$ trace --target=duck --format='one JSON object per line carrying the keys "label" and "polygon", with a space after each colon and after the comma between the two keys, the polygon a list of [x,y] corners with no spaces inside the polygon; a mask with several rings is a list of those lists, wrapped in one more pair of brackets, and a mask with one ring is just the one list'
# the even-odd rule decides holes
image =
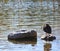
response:
{"label": "duck", "polygon": [[51,26],[49,24],[45,24],[44,28],[43,26],[43,31],[47,33],[45,34],[51,34],[52,32]]}
{"label": "duck", "polygon": [[43,30],[46,34],[47,35],[40,39],[47,41],[52,41],[56,39],[57,38],[53,35],[52,34],[52,29],[50,25],[49,24],[45,24],[45,27],[44,25]]}

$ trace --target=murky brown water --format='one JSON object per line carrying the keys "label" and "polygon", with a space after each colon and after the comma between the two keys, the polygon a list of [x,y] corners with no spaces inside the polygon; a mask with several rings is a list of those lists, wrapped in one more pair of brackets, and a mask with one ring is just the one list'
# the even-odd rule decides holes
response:
{"label": "murky brown water", "polygon": [[[53,2],[49,0],[50,1],[44,0],[46,1],[40,0],[36,0],[38,1],[32,0],[16,0],[18,1],[12,0],[7,1],[9,0],[4,0],[7,2],[2,1],[4,2],[0,1],[0,51],[18,51],[16,50],[21,51],[60,51],[60,9],[58,8],[60,8],[58,4],[58,1],[54,0],[54,2]],[[37,41],[29,41],[19,42],[13,41],[11,42],[7,40],[7,37],[10,32],[20,30],[20,29],[24,29],[31,30],[33,29],[37,31],[38,35],[37,37]],[[51,26],[53,30],[53,34],[58,38],[52,42],[48,43],[45,43],[41,40],[40,36],[45,33],[42,31],[42,27],[44,23],[49,23]]]}

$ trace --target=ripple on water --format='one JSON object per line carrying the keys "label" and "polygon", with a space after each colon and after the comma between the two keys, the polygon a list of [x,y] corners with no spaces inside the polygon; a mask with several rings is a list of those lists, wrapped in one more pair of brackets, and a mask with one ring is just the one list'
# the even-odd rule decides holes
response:
{"label": "ripple on water", "polygon": [[[60,15],[58,6],[58,2],[56,1],[54,4],[54,6],[53,5],[53,2],[51,1],[49,1],[49,3],[46,1],[41,1],[43,2],[38,1],[38,0],[34,2],[34,1],[27,2],[28,1],[26,0],[26,2],[18,2],[20,1],[18,0],[19,1],[14,0],[13,2],[9,0],[7,3],[2,3],[1,1],[0,5],[1,9],[0,7],[0,51],[18,51],[16,50],[21,51],[44,51],[44,49],[47,50],[45,49],[48,45],[49,47],[49,43],[47,46],[40,38],[40,35],[43,34],[44,34],[42,30],[42,26],[44,23],[48,23],[52,26],[53,30],[53,33],[57,38],[55,41],[51,42],[51,47],[52,45],[51,50],[52,51],[60,51],[60,45],[59,47],[60,43],[60,33],[59,35],[60,31],[58,30],[60,30],[59,26],[60,28],[60,16],[58,15]],[[7,40],[7,36],[10,32],[20,30],[20,29],[24,29],[31,30],[33,29],[37,31],[38,35],[37,37],[37,41],[36,44],[32,44],[36,42],[30,43],[32,42],[25,43],[27,42],[19,42],[21,43],[17,42],[13,41],[15,42],[11,42]],[[55,11],[56,12],[52,12],[54,11],[53,6],[54,7],[55,7]],[[24,0],[20,0],[22,1]]]}

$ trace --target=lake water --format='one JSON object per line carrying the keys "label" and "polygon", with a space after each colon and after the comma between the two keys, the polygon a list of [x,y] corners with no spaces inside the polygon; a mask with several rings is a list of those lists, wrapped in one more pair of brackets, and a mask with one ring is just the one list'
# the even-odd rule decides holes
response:
{"label": "lake water", "polygon": [[[49,1],[45,0],[44,1],[42,0],[36,0],[38,1],[34,0],[8,0],[10,1],[6,0],[4,1],[0,1],[0,51],[60,51],[60,8],[59,10],[60,6],[58,2],[59,1],[54,0],[54,2],[50,0]],[[34,30],[37,31],[37,41],[26,41],[20,42],[12,41],[8,41],[8,37],[7,39],[8,34],[14,31],[18,31],[22,29],[30,30]],[[42,29],[42,28],[45,23],[47,23],[51,25],[53,31],[52,34],[54,34],[56,36],[56,40],[55,40],[52,42],[46,43],[42,40],[41,40],[40,36],[43,34],[45,34]]]}

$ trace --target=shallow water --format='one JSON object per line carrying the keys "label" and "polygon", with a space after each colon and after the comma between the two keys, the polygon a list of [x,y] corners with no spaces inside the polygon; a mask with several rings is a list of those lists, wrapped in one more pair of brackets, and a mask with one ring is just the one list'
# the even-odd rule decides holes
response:
{"label": "shallow water", "polygon": [[[0,51],[18,51],[16,50],[21,51],[60,51],[60,33],[59,35],[60,31],[60,9],[58,8],[60,8],[58,4],[58,1],[54,0],[56,1],[53,2],[49,0],[50,1],[43,0],[45,1],[40,0],[34,1],[36,0],[17,0],[19,1],[11,0],[13,1],[9,0],[10,1],[6,0],[5,1],[7,2],[4,2],[0,1]],[[37,41],[24,41],[22,42],[23,41],[18,42],[14,41],[8,41],[7,37],[10,32],[17,31],[22,30],[20,29],[32,30],[32,29],[37,31]],[[52,42],[47,42],[47,43],[41,40],[40,36],[43,34],[45,34],[42,29],[42,27],[45,23],[49,23],[51,25],[53,32],[51,33],[55,35],[57,39]]]}

